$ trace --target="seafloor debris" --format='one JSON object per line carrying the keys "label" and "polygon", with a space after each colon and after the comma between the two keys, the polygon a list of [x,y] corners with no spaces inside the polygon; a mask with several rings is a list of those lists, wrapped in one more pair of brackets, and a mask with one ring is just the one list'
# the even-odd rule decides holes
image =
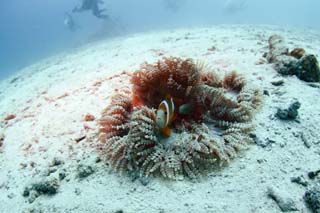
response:
{"label": "seafloor debris", "polygon": [[56,194],[58,189],[60,185],[59,180],[55,178],[54,178],[50,180],[45,180],[34,183],[29,186],[25,187],[23,194],[24,197],[28,197],[29,202],[32,203],[35,199],[41,195],[45,194],[48,195],[52,195]]}
{"label": "seafloor debris", "polygon": [[285,83],[284,82],[281,78],[281,80],[272,81],[271,84],[275,86],[281,86]]}
{"label": "seafloor debris", "polygon": [[211,168],[228,162],[237,155],[238,151],[244,148],[252,140],[249,135],[253,128],[251,121],[254,114],[261,104],[261,95],[260,90],[250,87],[243,77],[234,72],[228,74],[221,80],[215,72],[209,72],[203,64],[195,64],[191,59],[183,60],[179,58],[165,58],[154,65],[145,63],[133,75],[131,81],[133,85],[132,96],[125,94],[118,94],[113,97],[109,106],[103,111],[102,116],[99,120],[100,128],[99,138],[102,143],[102,156],[106,156],[110,164],[119,172],[136,171],[146,176],[160,174],[165,177],[176,179],[186,176],[195,178],[208,167]]}
{"label": "seafloor debris", "polygon": [[302,58],[305,54],[306,53],[304,49],[302,48],[296,48],[292,50],[289,54],[289,55],[298,59]]}
{"label": "seafloor debris", "polygon": [[306,54],[304,49],[300,48],[297,48],[289,52],[289,50],[285,43],[284,38],[278,35],[274,35],[269,38],[269,53],[266,54],[266,57],[269,63],[274,63],[274,66],[277,72],[284,75],[296,75],[300,79],[307,82],[320,82],[320,71],[319,64],[315,55],[310,54]]}
{"label": "seafloor debris", "polygon": [[278,109],[276,115],[276,117],[282,120],[293,120],[297,118],[298,114],[298,109],[299,109],[301,105],[300,102],[296,101],[293,103],[289,105],[288,109]]}
{"label": "seafloor debris", "polygon": [[2,148],[4,139],[5,139],[5,137],[4,132],[3,134],[0,130],[0,150]]}
{"label": "seafloor debris", "polygon": [[64,164],[64,162],[61,158],[57,157],[54,157],[52,161],[49,166],[51,167],[58,166]]}
{"label": "seafloor debris", "polygon": [[264,139],[259,138],[258,136],[252,133],[249,134],[249,135],[253,140],[253,141],[256,145],[261,147],[264,148],[272,146],[272,144],[274,144],[277,142],[273,140],[268,137]]}
{"label": "seafloor debris", "polygon": [[308,172],[308,177],[311,179],[315,179],[319,174],[320,176],[320,168],[319,170],[313,171]]}
{"label": "seafloor debris", "polygon": [[89,176],[95,172],[93,168],[91,167],[93,166],[80,164],[79,166],[78,164],[77,171],[77,177],[80,178],[85,178]]}
{"label": "seafloor debris", "polygon": [[310,189],[305,192],[304,199],[307,204],[314,213],[320,213],[320,184],[317,185]]}
{"label": "seafloor debris", "polygon": [[76,142],[78,143],[86,138],[86,135],[82,135],[76,138],[75,139]]}
{"label": "seafloor debris", "polygon": [[11,120],[17,117],[16,116],[15,114],[10,114],[8,115],[3,119],[6,121]]}
{"label": "seafloor debris", "polygon": [[95,119],[95,117],[94,116],[90,114],[86,114],[84,120],[88,122],[90,121],[94,121]]}
{"label": "seafloor debris", "polygon": [[296,210],[298,210],[296,206],[296,205],[292,199],[288,197],[288,196],[285,192],[280,190],[273,187],[268,187],[268,191],[267,192],[268,196],[270,196],[277,204],[280,208],[282,212],[298,211]]}
{"label": "seafloor debris", "polygon": [[304,177],[301,175],[302,176],[292,177],[290,178],[291,182],[299,184],[305,187],[308,186],[308,181],[306,181]]}

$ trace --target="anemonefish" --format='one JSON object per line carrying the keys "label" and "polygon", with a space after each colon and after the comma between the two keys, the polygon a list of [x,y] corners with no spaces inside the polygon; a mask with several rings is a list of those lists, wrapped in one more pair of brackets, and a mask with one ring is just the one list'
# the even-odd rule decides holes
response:
{"label": "anemonefish", "polygon": [[168,95],[165,100],[162,101],[159,105],[156,115],[156,122],[159,128],[161,134],[165,137],[169,137],[171,132],[169,126],[173,121],[175,118],[175,106],[174,99],[170,96]]}

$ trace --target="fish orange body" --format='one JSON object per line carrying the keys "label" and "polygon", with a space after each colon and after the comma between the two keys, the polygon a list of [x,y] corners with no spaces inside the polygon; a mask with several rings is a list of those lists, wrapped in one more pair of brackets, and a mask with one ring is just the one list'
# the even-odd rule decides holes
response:
{"label": "fish orange body", "polygon": [[173,121],[175,118],[175,106],[173,98],[171,96],[167,96],[165,100],[162,101],[159,105],[157,112],[156,122],[159,128],[161,134],[165,137],[169,137],[171,133],[169,126]]}

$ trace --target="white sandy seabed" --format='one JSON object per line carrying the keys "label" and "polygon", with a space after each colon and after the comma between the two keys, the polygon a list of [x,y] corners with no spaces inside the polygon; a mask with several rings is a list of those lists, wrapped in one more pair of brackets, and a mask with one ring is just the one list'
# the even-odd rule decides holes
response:
{"label": "white sandy seabed", "polygon": [[[308,179],[307,172],[320,169],[320,89],[312,87],[295,77],[283,77],[277,74],[270,64],[257,64],[264,52],[268,52],[268,39],[270,35],[278,34],[284,37],[290,47],[304,47],[308,53],[317,54],[320,48],[320,33],[309,30],[298,30],[267,26],[220,26],[216,27],[184,29],[138,34],[93,43],[67,53],[63,53],[28,67],[0,83],[0,132],[4,137],[0,153],[0,212],[281,212],[276,202],[267,195],[267,187],[274,187],[293,200],[299,212],[310,212],[302,199],[307,187],[291,182],[291,178],[303,176],[310,186],[316,181]],[[159,178],[133,181],[130,177],[117,174],[103,162],[97,162],[98,155],[93,147],[96,142],[96,122],[85,121],[84,117],[89,114],[99,118],[101,112],[108,104],[115,90],[128,86],[128,75],[122,71],[133,72],[145,61],[152,63],[165,56],[175,56],[203,61],[215,70],[226,71],[236,70],[260,88],[269,92],[269,96],[265,95],[262,108],[256,116],[254,121],[257,127],[254,133],[265,146],[252,144],[227,166],[197,180],[170,181]],[[65,174],[57,193],[53,195],[41,195],[32,202],[29,198],[22,195],[25,187],[40,180],[58,176]],[[295,99],[302,103],[299,112],[299,122],[283,122],[273,117],[278,107],[288,107]],[[80,179],[77,175],[79,165],[88,165],[95,171],[90,176]],[[61,165],[51,166],[54,157],[64,161]],[[270,82],[283,79],[284,86],[273,86]],[[10,114],[15,114],[15,118],[7,121],[3,120]],[[77,142],[82,137],[86,138]]]}

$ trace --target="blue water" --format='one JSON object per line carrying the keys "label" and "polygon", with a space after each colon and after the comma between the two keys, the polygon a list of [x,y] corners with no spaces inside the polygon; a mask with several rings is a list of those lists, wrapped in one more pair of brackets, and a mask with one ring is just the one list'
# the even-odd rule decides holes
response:
{"label": "blue water", "polygon": [[[0,5],[0,79],[10,75],[20,69],[51,55],[85,44],[99,38],[122,35],[134,32],[156,30],[180,27],[191,27],[220,24],[264,24],[277,25],[285,27],[310,28],[320,29],[320,0],[315,0],[200,0],[173,0],[174,4],[168,0],[106,0],[100,8],[107,8],[106,12],[111,18],[107,20],[102,20],[95,17],[89,11],[75,14],[71,12],[74,7],[81,4],[81,0],[1,0]],[[72,33],[64,23],[66,12],[70,12],[80,28]]]}

